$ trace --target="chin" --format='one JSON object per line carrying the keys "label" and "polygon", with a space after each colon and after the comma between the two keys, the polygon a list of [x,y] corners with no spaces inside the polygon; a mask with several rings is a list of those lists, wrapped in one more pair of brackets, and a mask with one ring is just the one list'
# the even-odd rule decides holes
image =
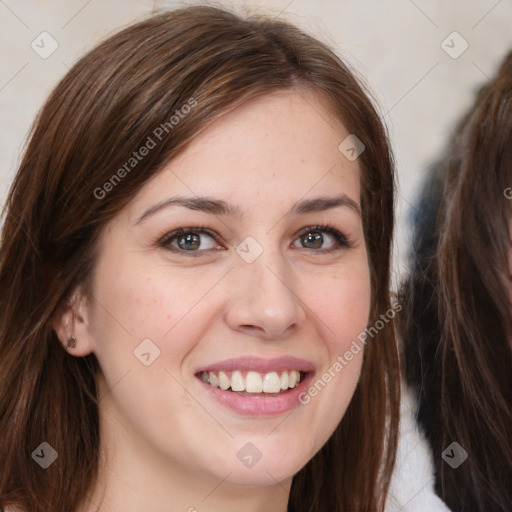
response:
{"label": "chin", "polygon": [[313,454],[299,453],[301,443],[287,444],[280,442],[279,444],[263,440],[256,440],[250,441],[248,437],[241,442],[236,442],[237,448],[235,458],[224,459],[223,470],[219,471],[218,463],[215,471],[222,480],[229,474],[228,481],[233,484],[244,486],[259,486],[274,485],[292,478],[309,461]]}
{"label": "chin", "polygon": [[[227,479],[231,484],[245,487],[252,486],[264,487],[265,486],[272,486],[285,481],[291,479],[300,468],[293,468],[286,466],[280,467],[276,467],[272,465],[257,465],[260,467],[246,468],[238,468],[231,473]],[[224,474],[222,478],[227,477]]]}

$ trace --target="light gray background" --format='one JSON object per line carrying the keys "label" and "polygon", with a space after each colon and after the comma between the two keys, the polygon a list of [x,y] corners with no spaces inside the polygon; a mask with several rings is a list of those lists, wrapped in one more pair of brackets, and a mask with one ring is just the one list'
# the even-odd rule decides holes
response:
{"label": "light gray background", "polygon": [[[426,167],[439,153],[453,124],[470,104],[475,90],[487,81],[512,45],[512,0],[506,0],[386,0],[233,0],[216,3],[244,12],[264,12],[284,17],[327,42],[364,77],[374,96],[389,128],[397,162],[398,174],[397,235],[395,249],[394,283],[406,272],[406,255],[409,242],[406,215],[417,193]],[[1,125],[0,150],[2,162],[0,173],[0,209],[3,204],[32,121],[51,89],[79,56],[119,28],[145,17],[154,9],[194,3],[165,0],[76,0],[70,1],[0,0],[0,99]],[[58,49],[44,60],[31,47],[31,43],[45,30],[58,42]],[[464,40],[468,43],[468,49],[457,58],[447,54],[442,45],[453,46],[449,50],[454,56],[463,48]],[[455,30],[463,39],[457,36],[446,39]]]}

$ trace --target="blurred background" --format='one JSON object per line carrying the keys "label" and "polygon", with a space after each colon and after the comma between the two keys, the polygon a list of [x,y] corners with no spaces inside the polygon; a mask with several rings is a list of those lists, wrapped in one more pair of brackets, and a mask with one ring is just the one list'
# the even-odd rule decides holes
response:
{"label": "blurred background", "polygon": [[[397,227],[394,260],[394,286],[407,271],[407,253],[410,241],[407,219],[422,184],[422,178],[429,164],[438,157],[456,121],[469,106],[477,89],[489,80],[512,45],[512,0],[227,0],[218,2],[201,2],[230,8],[241,13],[264,13],[285,18],[326,42],[364,78],[389,129],[396,158],[398,174]],[[155,10],[199,3],[167,0],[47,0],[43,2],[32,0],[0,0],[0,155],[0,209],[2,208],[32,122],[50,91],[79,57],[98,42],[124,26],[143,19]]]}

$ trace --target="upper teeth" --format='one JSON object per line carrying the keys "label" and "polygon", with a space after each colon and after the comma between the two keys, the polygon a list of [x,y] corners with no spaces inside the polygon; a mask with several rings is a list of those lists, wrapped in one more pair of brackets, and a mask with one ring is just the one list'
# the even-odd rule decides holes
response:
{"label": "upper teeth", "polygon": [[230,390],[239,392],[244,391],[251,393],[277,393],[282,390],[286,390],[289,388],[294,388],[300,381],[301,375],[298,370],[282,371],[280,376],[277,372],[272,372],[261,374],[255,371],[248,371],[245,378],[241,371],[234,371],[231,373],[222,371],[216,372],[202,372],[201,379],[206,382],[215,387],[219,387],[223,390]]}

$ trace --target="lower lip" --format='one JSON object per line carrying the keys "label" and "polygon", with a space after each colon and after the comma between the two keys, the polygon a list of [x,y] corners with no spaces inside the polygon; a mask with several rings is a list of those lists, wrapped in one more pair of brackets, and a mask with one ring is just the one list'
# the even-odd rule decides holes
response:
{"label": "lower lip", "polygon": [[223,390],[206,383],[199,379],[201,384],[209,394],[213,398],[228,408],[242,415],[255,416],[274,416],[286,413],[301,404],[298,397],[308,388],[309,383],[313,377],[313,372],[308,372],[298,386],[274,397],[265,397],[257,394],[253,397],[239,395],[235,392]]}

